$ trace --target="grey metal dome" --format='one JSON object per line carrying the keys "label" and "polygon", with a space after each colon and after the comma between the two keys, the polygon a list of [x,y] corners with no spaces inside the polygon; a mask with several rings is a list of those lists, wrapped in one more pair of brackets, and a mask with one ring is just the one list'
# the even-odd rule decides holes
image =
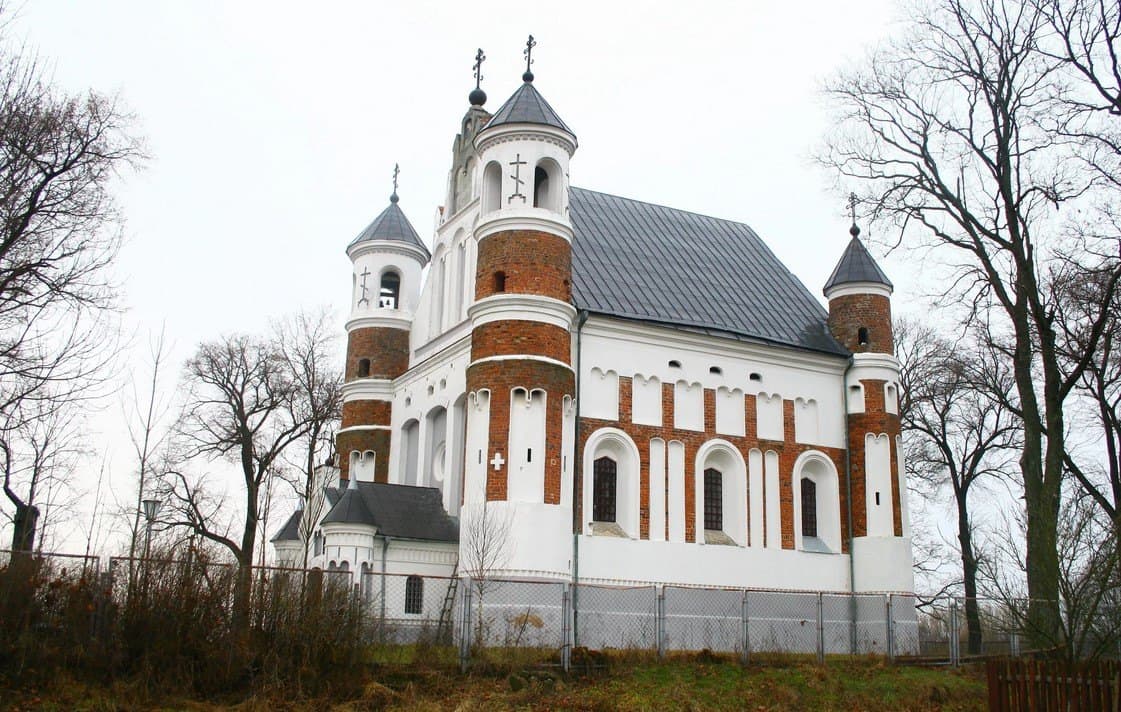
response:
{"label": "grey metal dome", "polygon": [[858,237],[854,235],[826,283],[823,291],[827,292],[839,285],[854,283],[872,283],[886,285],[889,289],[894,287]]}
{"label": "grey metal dome", "polygon": [[555,111],[534,87],[532,83],[527,81],[500,107],[487,124],[486,129],[507,124],[527,123],[532,124],[541,124],[560,129],[574,136],[574,132],[567,126]]}
{"label": "grey metal dome", "polygon": [[394,193],[391,197],[390,205],[383,211],[348,245],[348,249],[359,243],[370,241],[393,241],[402,242],[421,249],[428,260],[430,253],[405,215],[398,205],[397,195]]}

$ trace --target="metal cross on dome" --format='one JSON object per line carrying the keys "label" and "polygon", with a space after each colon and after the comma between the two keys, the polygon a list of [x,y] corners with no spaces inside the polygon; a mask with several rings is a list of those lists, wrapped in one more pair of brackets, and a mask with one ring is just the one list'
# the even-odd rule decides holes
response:
{"label": "metal cross on dome", "polygon": [[855,192],[851,192],[848,201],[852,223],[849,232],[854,238],[858,236],[860,232],[859,228],[856,223],[856,207],[858,203],[858,200]]}
{"label": "metal cross on dome", "polygon": [[476,89],[480,88],[481,79],[483,78],[481,71],[482,63],[486,60],[486,56],[481,48],[478,48],[473,67],[474,72],[474,76],[476,80]]}
{"label": "metal cross on dome", "polygon": [[529,164],[520,158],[520,153],[517,153],[514,161],[510,162],[509,165],[514,168],[514,174],[509,176],[515,183],[515,192],[508,197],[508,203],[512,203],[513,199],[517,198],[521,198],[523,205],[526,201],[526,196],[520,192],[522,185],[525,184],[525,180],[520,178],[520,167]]}
{"label": "metal cross on dome", "polygon": [[532,34],[530,34],[526,44],[526,49],[522,52],[526,60],[526,73],[530,73],[533,61],[531,56],[532,50],[537,44]]}
{"label": "metal cross on dome", "polygon": [[399,168],[399,164],[395,163],[393,174],[393,194],[396,195],[398,188]]}

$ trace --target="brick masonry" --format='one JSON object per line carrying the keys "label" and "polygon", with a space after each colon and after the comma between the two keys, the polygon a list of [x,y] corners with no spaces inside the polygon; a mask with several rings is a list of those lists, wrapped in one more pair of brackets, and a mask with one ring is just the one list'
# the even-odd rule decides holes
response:
{"label": "brick masonry", "polygon": [[[619,377],[620,422],[582,417],[579,422],[579,439],[576,457],[576,473],[575,522],[582,522],[583,453],[589,436],[602,427],[615,427],[625,432],[637,444],[640,455],[640,538],[649,538],[650,496],[649,443],[652,438],[682,442],[685,450],[685,535],[687,541],[697,542],[697,524],[695,520],[695,461],[698,450],[705,443],[718,437],[734,445],[746,462],[752,449],[777,452],[779,460],[781,546],[785,549],[794,549],[793,493],[792,482],[793,464],[802,453],[811,450],[820,451],[831,459],[838,473],[839,497],[842,546],[844,552],[848,552],[848,526],[846,514],[847,490],[844,449],[757,438],[756,426],[756,395],[745,395],[745,436],[741,437],[718,434],[715,430],[715,389],[704,389],[704,432],[676,429],[673,424],[674,384],[662,384],[662,404],[663,422],[661,426],[640,425],[630,422],[632,409],[632,378]],[[794,401],[783,400],[784,431],[792,441],[794,430]],[[664,530],[668,532],[669,510],[667,506]],[[749,501],[752,496],[749,480],[745,488]],[[669,502],[668,478],[664,501]],[[767,528],[765,520],[762,529],[765,537]],[[766,498],[764,477],[764,492],[759,495]],[[748,542],[756,547],[761,543]]]}
{"label": "brick masonry", "polygon": [[[849,350],[855,353],[877,353],[894,354],[890,301],[888,297],[872,294],[853,294],[834,298],[829,301],[828,325],[833,336]],[[868,328],[868,344],[860,345],[858,336],[860,327]]]}
{"label": "brick masonry", "polygon": [[568,330],[550,324],[528,321],[511,320],[493,322],[481,325],[475,328],[472,335],[472,360],[498,355],[521,355],[530,354],[548,357],[565,363],[569,362],[571,355],[571,336]]}
{"label": "brick masonry", "polygon": [[546,232],[518,230],[498,232],[487,236],[479,242],[476,277],[476,300],[497,294],[495,275],[501,271],[505,277],[504,292],[545,296],[571,303],[571,245],[563,238]]}
{"label": "brick masonry", "polygon": [[375,452],[375,465],[374,478],[376,482],[388,482],[388,468],[391,434],[389,430],[353,430],[341,432],[336,435],[336,451],[339,455],[340,478],[344,480],[349,480],[350,453],[355,451],[362,452],[371,451]]}
{"label": "brick masonry", "polygon": [[[575,381],[573,372],[562,366],[529,359],[476,363],[469,366],[466,376],[468,393],[485,388],[490,390],[490,430],[485,462],[489,462],[497,452],[508,458],[511,391],[517,387],[528,390],[541,389],[546,392],[545,475],[545,503],[559,504],[563,455],[561,445],[562,436],[564,396],[575,397]],[[488,500],[505,500],[507,496],[507,470],[495,470],[487,466],[486,496]]]}
{"label": "brick masonry", "polygon": [[395,378],[407,371],[409,360],[409,332],[405,330],[381,327],[353,329],[348,335],[347,354],[344,378],[348,381],[358,378],[360,359],[371,359],[369,378]]}
{"label": "brick masonry", "polygon": [[894,515],[893,529],[895,536],[902,536],[902,526],[898,471],[899,454],[897,448],[897,438],[902,430],[899,416],[886,411],[884,400],[884,389],[886,382],[882,380],[861,380],[864,391],[865,413],[849,414],[848,421],[851,456],[854,536],[858,537],[867,535],[867,507],[866,492],[867,474],[865,464],[866,453],[865,436],[870,433],[876,435],[885,434],[889,437],[890,449],[889,463],[891,476],[892,500]]}

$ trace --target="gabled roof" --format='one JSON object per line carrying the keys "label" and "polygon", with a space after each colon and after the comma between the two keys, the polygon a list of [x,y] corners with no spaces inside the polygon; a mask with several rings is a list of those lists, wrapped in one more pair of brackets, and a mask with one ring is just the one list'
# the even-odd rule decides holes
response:
{"label": "gabled roof", "polygon": [[437,488],[370,482],[357,482],[357,488],[340,490],[331,487],[325,491],[333,505],[322,523],[342,522],[361,524],[376,527],[380,535],[402,538],[439,541],[458,541],[458,524],[443,509],[441,492]]}
{"label": "gabled roof", "polygon": [[819,352],[847,356],[849,352],[832,338],[826,325],[827,313],[818,301],[747,225],[584,189],[570,188],[570,217],[575,233],[573,244],[573,298],[577,308],[599,314],[721,333],[745,340],[779,344]]}
{"label": "gabled roof", "polygon": [[837,285],[852,283],[875,283],[884,285],[890,288],[893,286],[861,241],[858,236],[854,235],[823,289],[827,292]]}
{"label": "gabled roof", "polygon": [[390,205],[384,210],[349,244],[348,248],[360,243],[370,241],[391,241],[402,242],[421,249],[428,259],[430,253],[405,215],[398,205],[398,200],[395,193],[391,198]]}
{"label": "gabled roof", "polygon": [[485,127],[490,128],[506,124],[523,123],[548,125],[562,130],[570,134],[575,135],[573,131],[567,126],[555,111],[534,87],[532,83],[527,81],[500,107]]}
{"label": "gabled roof", "polygon": [[299,527],[302,517],[303,509],[297,509],[290,517],[271,540],[272,542],[289,541],[300,541],[299,531]]}

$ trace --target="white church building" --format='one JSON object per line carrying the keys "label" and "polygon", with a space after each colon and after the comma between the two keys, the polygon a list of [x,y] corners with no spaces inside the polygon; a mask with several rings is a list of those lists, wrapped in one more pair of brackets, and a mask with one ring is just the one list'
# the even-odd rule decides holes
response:
{"label": "white church building", "polygon": [[[545,100],[528,70],[521,84],[493,115],[484,108],[486,96],[477,86],[454,140],[446,199],[430,245],[420,238],[400,208],[396,188],[388,206],[346,248],[353,264],[342,420],[335,463],[321,505],[298,510],[272,540],[280,563],[301,563],[307,546],[312,566],[329,570],[451,575],[478,573],[471,544],[487,526],[501,529],[486,575],[597,583],[653,583],[846,592],[912,592],[914,586],[890,304],[892,285],[862,244],[857,227],[823,290],[827,309],[747,225],[569,185],[579,170],[577,135]],[[315,527],[299,526],[306,510],[319,514]]]}

